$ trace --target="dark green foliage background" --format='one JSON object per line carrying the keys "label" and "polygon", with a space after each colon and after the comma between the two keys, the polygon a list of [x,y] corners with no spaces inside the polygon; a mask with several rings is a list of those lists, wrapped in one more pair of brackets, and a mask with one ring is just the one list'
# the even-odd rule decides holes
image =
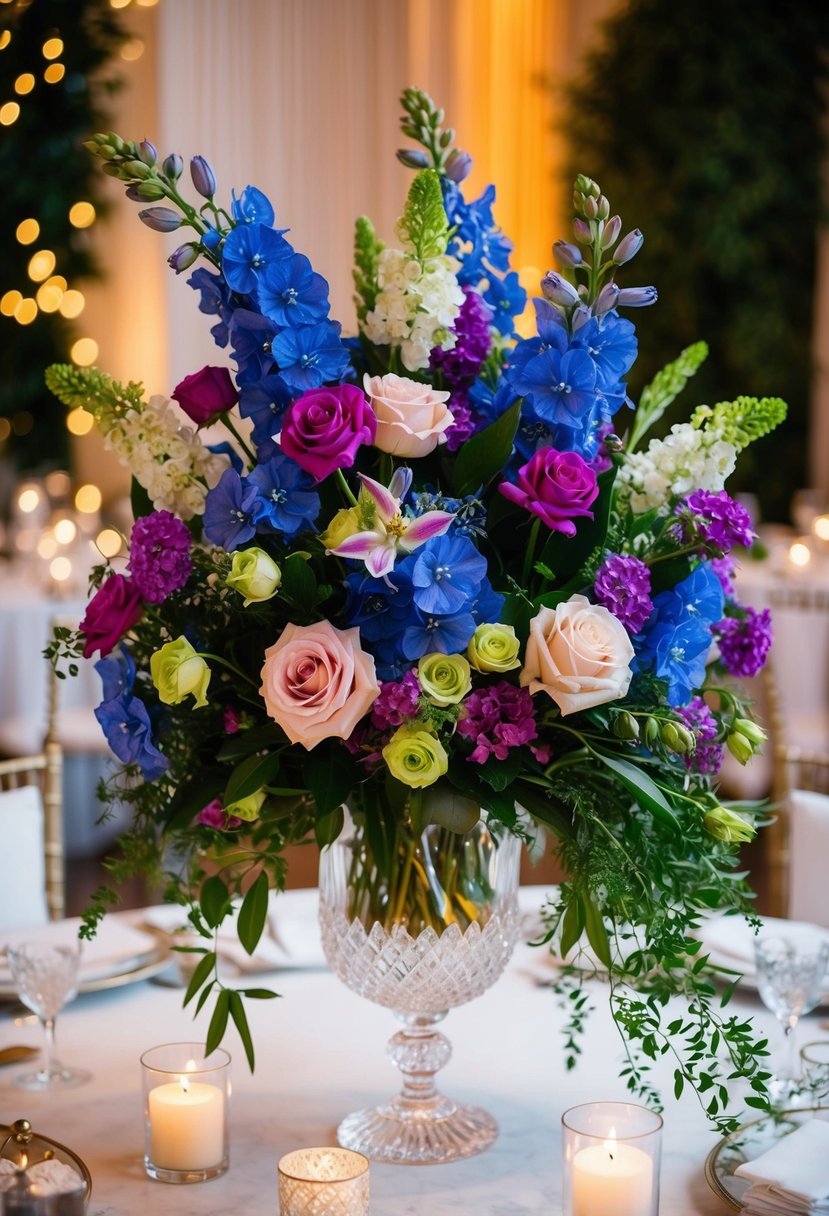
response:
{"label": "dark green foliage background", "polygon": [[[55,272],[66,278],[71,288],[98,272],[90,250],[89,230],[72,229],[67,215],[72,204],[83,199],[94,204],[99,216],[105,213],[99,168],[80,146],[83,139],[107,124],[106,105],[118,83],[101,71],[125,40],[124,31],[106,0],[20,0],[0,7],[0,29],[11,30],[11,42],[0,54],[0,103],[14,98],[20,102],[21,114],[13,125],[0,128],[0,179],[3,191],[0,230],[1,294],[16,287],[25,297],[37,291],[27,274],[27,262],[37,249],[52,249],[57,259]],[[34,427],[26,436],[10,438],[6,450],[21,469],[64,464],[68,450],[64,408],[44,386],[44,370],[50,363],[65,359],[76,330],[57,313],[40,313],[32,324],[22,327],[12,318],[0,316],[0,416],[12,417],[23,410],[34,416]],[[57,84],[45,84],[43,73],[48,64],[41,51],[45,40],[55,35],[64,41],[64,51],[57,61],[66,66],[64,78]],[[15,237],[16,226],[27,216],[38,219],[41,235],[33,245],[22,246]],[[33,92],[18,98],[13,89],[17,76],[30,71],[37,79]]]}
{"label": "dark green foliage background", "polygon": [[808,436],[816,229],[826,213],[821,206],[821,168],[825,157],[829,4],[803,0],[724,3],[720,0],[631,0],[607,23],[605,43],[592,55],[571,94],[567,125],[572,171],[593,175],[623,221],[623,231],[636,226],[646,235],[643,251],[619,276],[622,285],[655,284],[661,296],[656,307],[630,315],[637,324],[641,352],[629,379],[634,401],[655,372],[692,341],[703,339],[710,344],[710,357],[659,429],[686,418],[693,405],[731,399],[741,394],[782,396],[790,405],[789,419],[782,429],[744,453],[728,488],[757,492],[765,519],[787,520],[792,491],[808,484]]}

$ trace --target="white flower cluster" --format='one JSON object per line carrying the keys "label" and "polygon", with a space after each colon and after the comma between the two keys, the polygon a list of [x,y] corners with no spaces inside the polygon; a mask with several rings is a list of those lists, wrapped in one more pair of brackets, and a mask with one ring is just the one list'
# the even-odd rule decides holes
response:
{"label": "white flower cluster", "polygon": [[380,289],[373,308],[367,312],[363,326],[367,339],[374,344],[400,346],[402,364],[409,372],[428,368],[431,349],[437,347],[447,350],[454,348],[456,340],[452,327],[465,298],[455,276],[460,262],[446,254],[427,260],[423,265],[408,252],[386,247],[379,255],[377,282]]}
{"label": "white flower cluster", "polygon": [[618,484],[620,493],[635,514],[641,514],[654,508],[666,507],[671,495],[683,496],[697,489],[721,491],[727,478],[735,469],[737,450],[734,445],[723,438],[714,427],[697,428],[688,423],[674,425],[665,439],[651,439],[647,451],[629,455],[620,472]]}
{"label": "white flower cluster", "polygon": [[104,434],[106,446],[114,450],[122,464],[129,467],[138,482],[147,492],[155,508],[167,510],[184,520],[203,513],[207,490],[215,485],[228,465],[227,457],[213,454],[206,449],[193,429],[180,423],[167,399],[160,395],[151,397],[142,410],[131,409],[113,421]]}

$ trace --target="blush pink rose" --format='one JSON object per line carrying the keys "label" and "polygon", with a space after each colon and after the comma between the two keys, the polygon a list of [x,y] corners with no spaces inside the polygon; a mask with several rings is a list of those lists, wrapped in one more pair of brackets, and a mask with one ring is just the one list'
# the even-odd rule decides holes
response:
{"label": "blush pink rose", "polygon": [[447,405],[451,393],[434,390],[430,385],[392,374],[371,377],[367,373],[364,378],[364,388],[378,423],[374,445],[382,451],[404,457],[422,457],[433,451],[454,421],[454,417]]}
{"label": "blush pink rose", "polygon": [[604,607],[591,603],[584,595],[575,595],[555,608],[542,607],[530,623],[530,635],[527,643],[524,666],[520,674],[520,686],[529,686],[531,695],[543,690],[556,702],[563,716],[620,698],[627,692],[632,674],[630,665],[634,652],[629,636],[620,621]]}
{"label": "blush pink rose", "polygon": [[358,628],[339,630],[326,621],[305,626],[287,624],[277,642],[266,650],[260,691],[268,713],[284,731],[291,743],[299,743],[310,751],[323,739],[334,736],[344,739],[349,737],[360,719],[366,714],[379,693],[373,658],[361,649]]}

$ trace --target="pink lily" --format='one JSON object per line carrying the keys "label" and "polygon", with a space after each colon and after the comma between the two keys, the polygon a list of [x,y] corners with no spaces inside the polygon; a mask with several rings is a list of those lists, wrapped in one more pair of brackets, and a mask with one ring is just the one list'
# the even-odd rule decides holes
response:
{"label": "pink lily", "polygon": [[394,474],[388,488],[363,474],[359,474],[363,489],[371,499],[366,514],[373,527],[353,534],[335,548],[326,551],[330,554],[363,560],[369,573],[376,578],[384,577],[393,569],[397,551],[410,552],[431,538],[445,533],[454,519],[454,514],[439,510],[429,511],[417,517],[403,515],[401,505],[411,485],[412,474],[409,468],[399,468]]}

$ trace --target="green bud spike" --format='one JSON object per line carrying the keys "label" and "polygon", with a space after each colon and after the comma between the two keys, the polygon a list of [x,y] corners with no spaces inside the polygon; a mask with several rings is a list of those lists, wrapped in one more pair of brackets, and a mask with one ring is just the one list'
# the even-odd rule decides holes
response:
{"label": "green bud spike", "polygon": [[728,749],[734,757],[741,765],[745,765],[754,753],[754,747],[744,735],[738,732],[727,735],[726,744]]}
{"label": "green bud spike", "polygon": [[738,732],[757,748],[767,740],[767,734],[757,723],[751,720],[743,718],[737,718],[734,722],[734,730]]}
{"label": "green bud spike", "polygon": [[744,818],[735,812],[723,806],[717,806],[706,812],[703,822],[705,829],[718,840],[729,843],[737,843],[750,841],[755,833],[754,827]]}
{"label": "green bud spike", "polygon": [[613,721],[613,732],[616,737],[627,740],[633,740],[638,739],[640,734],[639,725],[636,718],[626,710],[616,715]]}
{"label": "green bud spike", "polygon": [[659,738],[660,733],[658,720],[650,716],[645,723],[644,734],[645,743],[652,748]]}

